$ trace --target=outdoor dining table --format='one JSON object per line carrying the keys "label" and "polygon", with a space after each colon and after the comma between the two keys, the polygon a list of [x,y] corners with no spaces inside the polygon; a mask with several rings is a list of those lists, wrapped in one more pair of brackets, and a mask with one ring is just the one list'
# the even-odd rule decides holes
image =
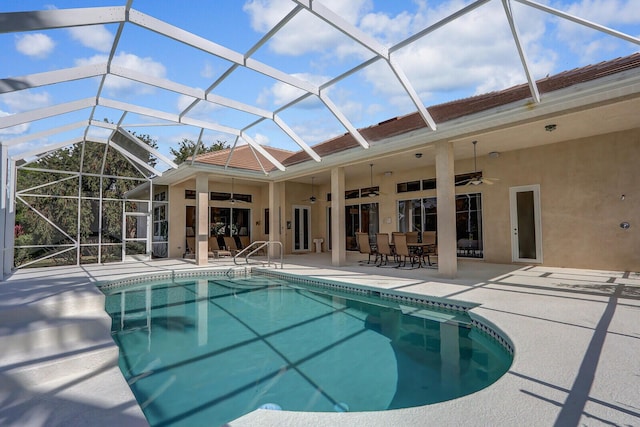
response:
{"label": "outdoor dining table", "polygon": [[[429,249],[435,248],[436,245],[432,243],[410,242],[407,242],[407,246],[411,252],[412,249],[419,258],[419,266],[422,267],[422,263],[421,259],[424,254],[428,253]],[[429,259],[427,266],[433,266]]]}

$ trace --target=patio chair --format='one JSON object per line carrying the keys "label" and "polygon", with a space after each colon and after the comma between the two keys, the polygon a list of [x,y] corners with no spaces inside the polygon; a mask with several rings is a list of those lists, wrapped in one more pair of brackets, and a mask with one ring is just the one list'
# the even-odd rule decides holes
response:
{"label": "patio chair", "polygon": [[183,254],[183,258],[195,258],[195,237],[193,236],[188,236],[187,235],[185,245],[186,243],[185,251]]}
{"label": "patio chair", "polygon": [[376,265],[379,267],[383,265],[387,266],[389,256],[394,257],[394,253],[390,244],[389,239],[389,235],[386,233],[376,233],[376,241],[377,251],[380,258],[380,262]]}
{"label": "patio chair", "polygon": [[226,250],[231,252],[231,254],[235,256],[239,251],[234,237],[232,236],[224,236],[224,239]]}
{"label": "patio chair", "polygon": [[[378,259],[379,255],[375,246],[372,247],[369,241],[369,237],[368,233],[356,232],[357,243],[359,252],[363,254],[368,254],[368,259],[366,264],[371,264],[371,255],[375,255],[374,264],[377,264]],[[363,259],[360,263],[364,263]]]}
{"label": "patio chair", "polygon": [[209,251],[213,256],[214,258],[218,258],[224,256],[232,256],[232,253],[230,251],[221,249],[218,243],[217,237],[215,236],[211,236],[213,237],[209,237],[208,241],[209,247]]}
{"label": "patio chair", "polygon": [[407,234],[396,234],[395,239],[395,254],[398,258],[398,266],[395,268],[406,267],[407,257],[411,263],[411,268],[418,268],[413,266],[417,262],[419,267],[419,260],[417,256],[410,251],[407,245]]}
{"label": "patio chair", "polygon": [[391,244],[392,246],[395,245],[395,236],[399,234],[403,234],[403,232],[392,232],[391,235]]}
{"label": "patio chair", "polygon": [[426,231],[422,233],[422,242],[431,245],[424,248],[422,256],[424,262],[426,258],[427,265],[430,266],[436,264],[432,262],[432,258],[437,258],[438,254],[437,253],[437,236],[435,231]]}
{"label": "patio chair", "polygon": [[418,240],[419,232],[415,231],[413,232],[409,232],[405,233],[406,237],[406,243],[418,243]]}

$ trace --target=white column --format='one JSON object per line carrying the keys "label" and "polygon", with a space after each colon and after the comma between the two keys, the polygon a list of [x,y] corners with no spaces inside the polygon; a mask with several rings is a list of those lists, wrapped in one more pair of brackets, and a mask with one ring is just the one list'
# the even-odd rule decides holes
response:
{"label": "white column", "polygon": [[[283,230],[281,206],[281,195],[282,183],[269,182],[269,189],[269,232],[268,240],[273,241],[280,241],[283,246],[282,250],[284,251],[285,247],[285,242],[281,242],[281,238]],[[279,248],[274,247],[270,247],[270,256],[275,257],[280,256]]]}
{"label": "white column", "polygon": [[345,201],[344,197],[345,189],[345,181],[344,168],[340,167],[331,169],[331,218],[332,266],[341,266],[346,264],[346,237],[345,214]]}
{"label": "white column", "polygon": [[454,278],[457,274],[456,229],[455,186],[453,143],[446,141],[441,141],[436,143],[436,150],[435,157],[436,163],[437,193],[437,232],[438,254],[438,270],[440,275],[447,278]]}
{"label": "white column", "polygon": [[208,240],[209,228],[208,211],[209,199],[208,178],[207,174],[201,173],[196,174],[196,228],[195,232],[196,236],[196,252],[195,257],[197,265],[204,265],[208,264]]}

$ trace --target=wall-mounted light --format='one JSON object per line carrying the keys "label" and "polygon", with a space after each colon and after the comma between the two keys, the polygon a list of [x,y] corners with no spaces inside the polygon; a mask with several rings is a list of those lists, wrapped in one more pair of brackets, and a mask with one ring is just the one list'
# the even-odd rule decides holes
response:
{"label": "wall-mounted light", "polygon": [[620,223],[619,227],[625,230],[629,229],[630,227],[630,223],[625,221],[625,222]]}
{"label": "wall-mounted light", "polygon": [[415,153],[415,157],[418,159],[420,159],[422,157],[422,153]]}
{"label": "wall-mounted light", "polygon": [[488,157],[496,159],[495,158],[501,157],[500,156],[501,152],[493,151],[488,153]]}
{"label": "wall-mounted light", "polygon": [[386,171],[385,170],[384,175],[388,177],[389,176],[391,176],[393,172],[391,171]]}
{"label": "wall-mounted light", "polygon": [[552,132],[556,130],[557,126],[556,124],[548,124],[544,126],[545,131]]}

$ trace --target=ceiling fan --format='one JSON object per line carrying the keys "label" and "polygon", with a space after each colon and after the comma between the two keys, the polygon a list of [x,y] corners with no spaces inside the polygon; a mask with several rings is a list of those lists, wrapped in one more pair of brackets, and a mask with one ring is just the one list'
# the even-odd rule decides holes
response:
{"label": "ceiling fan", "polygon": [[311,177],[311,196],[307,199],[306,199],[302,201],[307,201],[313,204],[317,201],[317,199],[314,194],[314,177]]}
{"label": "ceiling fan", "polygon": [[374,189],[373,180],[373,164],[370,164],[370,191],[368,194],[369,197],[375,197],[380,195],[380,193],[378,189]]}
{"label": "ceiling fan", "polygon": [[482,171],[478,172],[477,167],[477,157],[476,148],[477,140],[472,141],[474,152],[474,170],[473,177],[467,181],[464,185],[477,185],[484,184],[492,185],[495,183],[492,181],[497,181],[497,178],[487,178],[482,176]]}
{"label": "ceiling fan", "polygon": [[230,198],[229,200],[231,204],[235,204],[237,202],[241,203],[245,201],[238,199],[237,200],[234,196],[234,178],[231,178],[231,191]]}

